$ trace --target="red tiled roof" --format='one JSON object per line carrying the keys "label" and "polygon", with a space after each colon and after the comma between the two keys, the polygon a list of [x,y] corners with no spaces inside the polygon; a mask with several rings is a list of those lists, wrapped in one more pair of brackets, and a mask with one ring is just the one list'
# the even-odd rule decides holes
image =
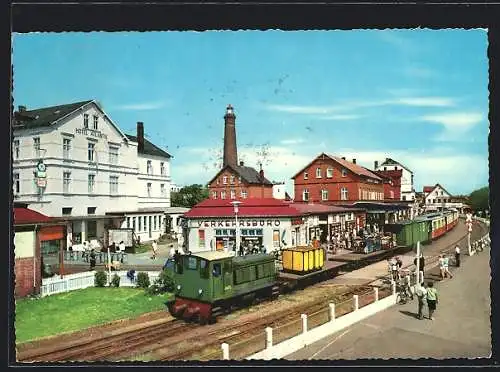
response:
{"label": "red tiled roof", "polygon": [[425,186],[423,187],[423,191],[424,193],[428,193],[432,192],[432,190],[436,187],[434,186]]}
{"label": "red tiled roof", "polygon": [[338,157],[329,155],[328,156],[333,159],[352,172],[356,174],[376,179],[381,180],[382,180],[381,177],[370,171],[364,167],[358,165]]}
{"label": "red tiled roof", "polygon": [[37,223],[48,222],[52,221],[52,218],[27,208],[18,208],[14,207],[14,224],[28,224]]}
{"label": "red tiled roof", "polygon": [[303,214],[326,213],[334,213],[351,212],[355,210],[352,208],[346,208],[338,206],[321,204],[296,203],[290,205],[296,209]]}
{"label": "red tiled roof", "polygon": [[[239,209],[238,216],[244,217],[271,216],[298,216],[302,214],[290,205],[291,203],[286,201],[270,198],[251,198],[243,200],[237,209]],[[203,217],[234,217],[234,209],[231,203],[232,200],[222,199],[206,199],[196,205],[189,211],[184,214],[184,217],[190,218]]]}

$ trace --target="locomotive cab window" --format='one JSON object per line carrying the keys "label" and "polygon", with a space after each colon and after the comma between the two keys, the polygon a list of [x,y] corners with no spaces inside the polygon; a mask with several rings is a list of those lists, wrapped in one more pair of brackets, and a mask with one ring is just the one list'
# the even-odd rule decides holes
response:
{"label": "locomotive cab window", "polygon": [[187,268],[191,270],[197,270],[197,263],[198,261],[196,257],[187,257]]}
{"label": "locomotive cab window", "polygon": [[228,260],[224,262],[224,273],[227,274],[231,273],[232,269],[231,261]]}
{"label": "locomotive cab window", "polygon": [[214,263],[213,266],[212,275],[215,277],[220,277],[221,275],[221,264],[219,263]]}
{"label": "locomotive cab window", "polygon": [[200,262],[200,277],[206,279],[210,278],[209,277],[209,267],[208,262],[207,260],[201,259]]}

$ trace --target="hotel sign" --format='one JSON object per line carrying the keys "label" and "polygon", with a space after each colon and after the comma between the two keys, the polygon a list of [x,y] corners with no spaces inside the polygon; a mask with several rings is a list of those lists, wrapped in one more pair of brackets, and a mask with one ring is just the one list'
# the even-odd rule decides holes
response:
{"label": "hotel sign", "polygon": [[[233,218],[233,220],[211,220],[191,221],[191,227],[203,228],[214,227],[212,228],[227,227],[236,227],[236,222]],[[266,219],[251,219],[246,220],[238,220],[238,227],[276,227],[280,226],[280,220]]]}
{"label": "hotel sign", "polygon": [[96,137],[96,138],[100,138],[107,139],[107,135],[98,130],[95,130],[87,128],[76,128],[75,131],[76,134],[78,134]]}

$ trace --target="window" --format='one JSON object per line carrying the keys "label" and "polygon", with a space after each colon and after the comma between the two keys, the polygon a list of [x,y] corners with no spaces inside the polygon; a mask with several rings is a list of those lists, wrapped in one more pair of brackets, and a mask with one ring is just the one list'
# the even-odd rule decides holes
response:
{"label": "window", "polygon": [[221,191],[221,199],[226,199],[226,191]]}
{"label": "window", "polygon": [[326,177],[328,178],[332,178],[333,176],[333,168],[328,168],[326,173]]}
{"label": "window", "polygon": [[187,269],[193,270],[197,270],[197,261],[198,261],[196,257],[187,257]]}
{"label": "window", "polygon": [[90,162],[94,162],[95,147],[95,143],[91,142],[89,142],[88,145],[88,161]]}
{"label": "window", "polygon": [[14,176],[14,187],[15,193],[20,193],[20,177],[19,173],[15,173]]}
{"label": "window", "polygon": [[147,183],[147,193],[148,197],[151,197],[151,193],[152,185],[151,183]]}
{"label": "window", "polygon": [[89,126],[89,116],[88,114],[84,114],[83,117],[84,121],[83,119],[84,123],[84,128],[88,128]]}
{"label": "window", "polygon": [[157,228],[157,216],[154,216],[153,219],[153,230],[155,230],[156,232]]}
{"label": "window", "polygon": [[132,227],[135,232],[137,230],[135,230],[136,228],[136,217],[133,217],[132,220]]}
{"label": "window", "polygon": [[316,170],[316,178],[319,178],[323,177],[321,175],[321,168],[318,167]]}
{"label": "window", "polygon": [[384,171],[387,171],[387,167],[384,167]]}
{"label": "window", "polygon": [[148,175],[152,175],[153,172],[152,167],[152,162],[153,161],[149,160],[147,162],[147,173]]}
{"label": "window", "polygon": [[208,265],[208,261],[203,259],[200,259],[200,277],[206,279],[210,278],[209,277]]}
{"label": "window", "polygon": [[69,159],[70,157],[71,144],[71,140],[66,138],[63,138],[63,158],[65,159]]}
{"label": "window", "polygon": [[164,162],[160,162],[160,172],[162,176],[165,176],[166,175],[165,172]]}
{"label": "window", "polygon": [[70,189],[71,177],[71,173],[69,172],[63,172],[63,193],[69,193]]}
{"label": "window", "polygon": [[71,215],[72,211],[72,207],[66,207],[62,208],[62,215]]}
{"label": "window", "polygon": [[230,184],[234,184],[235,180],[235,179],[234,175],[231,175],[230,178]]}
{"label": "window", "polygon": [[223,176],[223,184],[227,184],[227,176]]}
{"label": "window", "polygon": [[347,175],[347,171],[344,167],[342,170],[342,177],[346,177]]}
{"label": "window", "polygon": [[241,198],[242,198],[246,199],[248,195],[247,196],[247,192],[246,190],[242,190],[241,193]]}
{"label": "window", "polygon": [[321,199],[324,201],[328,200],[328,190],[321,190]]}
{"label": "window", "polygon": [[309,191],[308,189],[304,189],[303,192],[302,196],[303,200],[304,201],[308,201],[309,199]]}
{"label": "window", "polygon": [[89,194],[93,194],[95,190],[95,175],[93,174],[89,174],[88,177],[88,192]]}
{"label": "window", "polygon": [[216,179],[216,183],[218,186],[219,182],[219,178]]}
{"label": "window", "polygon": [[14,143],[14,159],[19,159],[20,151],[20,142],[19,140],[15,140]]}
{"label": "window", "polygon": [[118,147],[112,146],[110,146],[109,149],[109,163],[112,164],[118,164]]}
{"label": "window", "polygon": [[96,207],[87,207],[87,214],[90,215],[94,215],[96,211]]}
{"label": "window", "polygon": [[217,277],[221,276],[221,264],[219,263],[214,263],[213,266],[212,276]]}
{"label": "window", "polygon": [[403,201],[406,201],[406,195],[403,195],[402,198]]}
{"label": "window", "polygon": [[230,190],[230,197],[231,199],[235,199],[236,198],[236,194],[235,190]]}
{"label": "window", "polygon": [[129,217],[127,217],[127,226],[126,224],[127,228],[128,228],[132,227],[130,226],[131,222],[131,218]]}
{"label": "window", "polygon": [[142,230],[142,219],[139,215],[138,220],[138,230],[136,231],[141,232]]}
{"label": "window", "polygon": [[217,199],[217,191],[213,191],[212,193],[212,197],[213,199]]}
{"label": "window", "polygon": [[34,156],[37,158],[41,157],[40,156],[40,137],[34,137],[33,140],[34,152]]}
{"label": "window", "polygon": [[143,226],[145,232],[147,229],[147,217],[145,216],[143,216]]}
{"label": "window", "polygon": [[306,172],[305,171],[303,176],[304,180],[307,180],[308,178],[308,173]]}
{"label": "window", "polygon": [[162,195],[163,197],[166,196],[166,191],[165,186],[164,184],[160,184],[161,197]]}
{"label": "window", "polygon": [[110,187],[110,194],[117,194],[118,192],[118,176],[111,176],[109,177]]}
{"label": "window", "polygon": [[341,200],[348,200],[348,192],[347,188],[343,187],[342,189],[341,187]]}
{"label": "window", "polygon": [[98,123],[99,117],[96,115],[94,115],[93,118],[93,129],[96,130],[98,129]]}

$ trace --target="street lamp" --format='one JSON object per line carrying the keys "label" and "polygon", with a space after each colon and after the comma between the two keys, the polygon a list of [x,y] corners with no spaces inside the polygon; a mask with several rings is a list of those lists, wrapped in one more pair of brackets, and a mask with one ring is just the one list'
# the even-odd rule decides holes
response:
{"label": "street lamp", "polygon": [[236,253],[239,248],[239,237],[238,230],[239,232],[238,225],[238,214],[239,210],[238,206],[243,202],[239,201],[235,200],[236,201],[232,201],[231,203],[233,206],[235,217],[236,228],[235,241],[235,248],[234,250]]}

